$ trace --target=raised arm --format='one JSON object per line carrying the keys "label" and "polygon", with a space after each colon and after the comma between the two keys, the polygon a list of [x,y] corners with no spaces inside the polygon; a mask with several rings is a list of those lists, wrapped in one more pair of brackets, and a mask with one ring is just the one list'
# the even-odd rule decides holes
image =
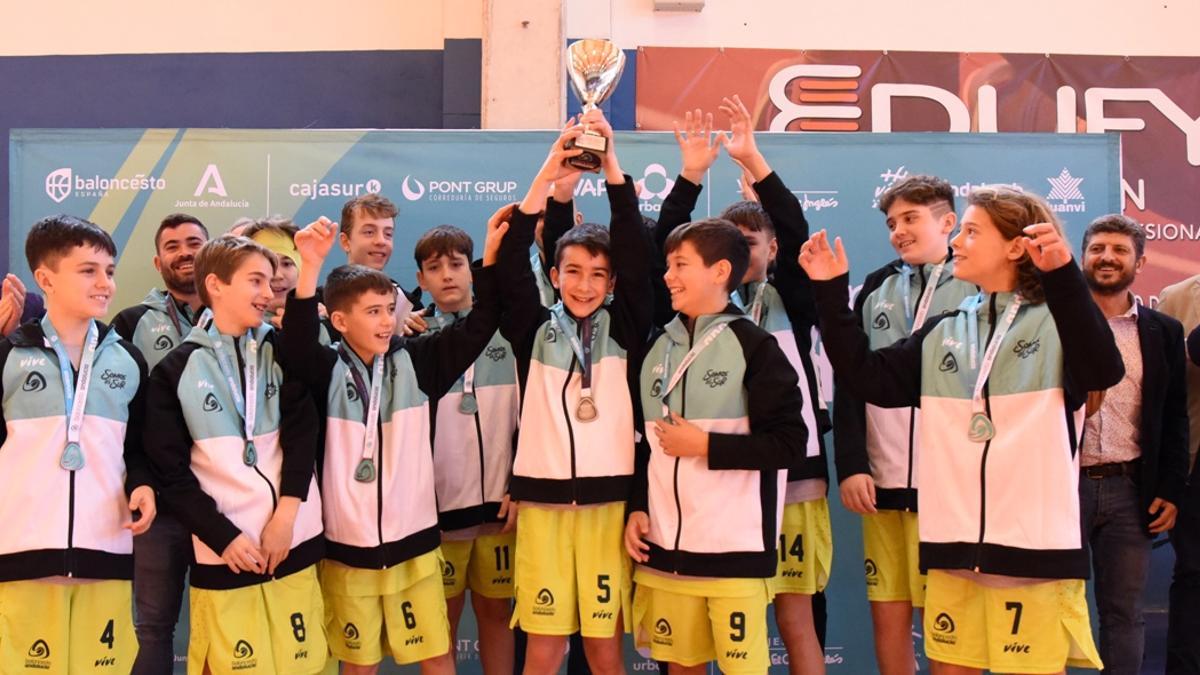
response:
{"label": "raised arm", "polygon": [[811,237],[802,247],[799,263],[813,282],[823,344],[841,384],[866,401],[882,407],[906,407],[919,405],[921,377],[921,344],[926,334],[937,324],[938,320],[930,320],[916,333],[888,347],[872,351],[860,321],[849,306],[848,263],[840,237],[832,248],[823,229]]}
{"label": "raised arm", "polygon": [[[405,346],[411,353],[419,386],[430,398],[436,400],[442,398],[475,360],[490,341],[499,326],[501,309],[497,274],[501,243],[511,224],[503,218],[506,211],[502,209],[489,220],[483,255],[482,266],[472,268],[475,299],[472,310],[466,317],[443,330],[406,340]],[[511,249],[505,252],[508,257],[514,256]],[[513,261],[505,261],[510,268]]]}

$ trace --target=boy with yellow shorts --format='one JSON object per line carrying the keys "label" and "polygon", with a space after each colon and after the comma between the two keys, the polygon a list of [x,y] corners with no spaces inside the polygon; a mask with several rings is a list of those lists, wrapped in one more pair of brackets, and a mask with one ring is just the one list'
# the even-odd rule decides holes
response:
{"label": "boy with yellow shorts", "polygon": [[[516,608],[513,622],[529,634],[525,665],[529,672],[555,672],[562,662],[569,634],[580,631],[591,670],[610,673],[623,667],[621,632],[627,617],[630,564],[620,545],[625,505],[633,479],[635,428],[628,362],[642,348],[650,327],[649,254],[633,180],[620,169],[611,128],[598,109],[585,114],[583,121],[605,137],[608,151],[589,155],[604,173],[611,212],[610,229],[587,222],[557,237],[548,221],[543,242],[554,263],[549,275],[562,300],[550,308],[542,307],[532,270],[526,264],[509,285],[512,341],[524,380],[520,434],[511,483],[512,498],[519,501],[515,571]],[[555,142],[513,218],[510,236],[522,251],[533,245],[538,215],[545,206],[552,184],[581,169],[563,162],[580,157],[582,149],[566,149],[563,144],[583,134],[583,125],[570,125]]]}
{"label": "boy with yellow shorts", "polygon": [[0,495],[0,636],[0,672],[72,673],[76,672],[123,673],[131,670],[138,647],[132,621],[133,536],[143,534],[155,519],[155,493],[141,448],[147,370],[141,352],[98,319],[106,314],[115,288],[113,277],[115,246],[108,233],[86,220],[60,214],[35,223],[25,243],[29,267],[46,297],[46,317],[24,324],[0,342],[0,473],[7,483]]}
{"label": "boy with yellow shorts", "polygon": [[[434,474],[444,559],[442,575],[453,640],[466,603],[468,588],[478,628],[480,660],[485,673],[511,672],[514,656],[514,636],[509,626],[512,610],[516,512],[508,496],[519,403],[516,366],[512,348],[505,336],[506,327],[504,323],[446,395],[432,403]],[[473,240],[463,229],[450,225],[440,225],[426,232],[417,242],[414,251],[419,286],[433,297],[433,306],[426,311],[428,332],[435,334],[466,320],[473,307],[471,262],[474,250]],[[506,209],[497,217],[507,221],[510,209]]]}
{"label": "boy with yellow shorts", "polygon": [[797,376],[774,337],[750,321],[728,298],[749,265],[750,250],[745,237],[729,220],[707,218],[674,230],[666,240],[667,270],[665,279],[677,317],[652,341],[642,366],[639,384],[648,450],[639,454],[638,476],[625,535],[626,550],[640,565],[635,573],[634,630],[638,647],[649,647],[652,657],[699,673],[714,657],[723,673],[764,673],[769,667],[766,620],[785,494],[786,471],[804,450],[807,432],[800,413],[804,403]]}
{"label": "boy with yellow shorts", "polygon": [[[419,663],[426,674],[455,671],[442,577],[443,570],[430,429],[430,402],[443,398],[494,336],[501,316],[495,277],[503,228],[497,218],[490,222],[482,266],[472,270],[477,296],[473,311],[459,323],[410,340],[395,335],[397,294],[386,274],[361,265],[343,265],[328,273],[323,296],[330,322],[343,339],[335,346],[321,345],[316,287],[321,267],[337,236],[337,225],[322,217],[295,235],[302,265],[294,295],[287,300],[280,348],[314,399],[324,421],[324,451],[320,459],[328,557],[321,567],[321,582],[327,605],[325,624],[334,656],[343,662],[343,673],[375,673],[386,654],[400,664]],[[514,261],[524,263],[524,256],[509,252]]]}
{"label": "boy with yellow shorts", "polygon": [[274,253],[249,239],[227,235],[207,242],[195,258],[195,277],[201,300],[213,310],[212,324],[192,329],[183,343],[162,360],[151,374],[146,447],[163,485],[162,496],[193,537],[190,602],[189,674],[277,673],[316,674],[324,669],[328,652],[316,566],[324,551],[320,499],[313,470],[319,430],[310,398],[293,377],[286,378],[276,332],[262,320],[277,262]]}

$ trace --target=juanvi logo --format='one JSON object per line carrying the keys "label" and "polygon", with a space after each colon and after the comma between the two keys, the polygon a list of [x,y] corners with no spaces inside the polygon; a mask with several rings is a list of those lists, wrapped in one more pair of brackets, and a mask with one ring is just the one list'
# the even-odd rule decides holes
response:
{"label": "juanvi logo", "polygon": [[62,203],[66,198],[70,196],[72,189],[72,169],[63,167],[48,174],[45,180],[45,190],[48,196],[56,203]]}
{"label": "juanvi logo", "polygon": [[1047,196],[1050,207],[1056,212],[1084,212],[1086,207],[1086,202],[1080,186],[1084,179],[1072,176],[1068,169],[1064,167],[1058,176],[1046,179],[1051,184],[1051,189]]}

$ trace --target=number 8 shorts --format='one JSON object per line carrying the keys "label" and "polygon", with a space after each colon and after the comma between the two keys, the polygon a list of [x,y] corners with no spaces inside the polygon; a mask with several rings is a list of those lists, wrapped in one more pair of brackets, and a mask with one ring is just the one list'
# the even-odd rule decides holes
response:
{"label": "number 8 shorts", "polygon": [[190,589],[190,637],[188,653],[188,675],[201,675],[206,662],[213,675],[222,675],[284,672],[305,675],[320,673],[326,665],[328,649],[324,625],[324,607],[314,564],[290,575],[251,586],[228,590]]}
{"label": "number 8 shorts", "polygon": [[571,507],[545,507],[522,504],[518,513],[515,571],[516,608],[512,624],[530,633],[541,635],[569,635],[579,630],[584,638],[612,637],[622,616],[628,627],[631,563],[623,547],[624,503],[609,503],[593,506]]}

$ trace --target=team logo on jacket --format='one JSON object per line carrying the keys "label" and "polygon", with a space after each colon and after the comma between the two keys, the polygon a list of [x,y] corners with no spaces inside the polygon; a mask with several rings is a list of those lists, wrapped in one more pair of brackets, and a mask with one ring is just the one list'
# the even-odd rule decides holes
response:
{"label": "team logo on jacket", "polygon": [[546,343],[552,343],[556,342],[557,336],[557,331],[552,327],[548,328],[544,339]]}
{"label": "team logo on jacket", "polygon": [[542,588],[537,594],[535,598],[534,606],[532,610],[535,615],[553,616],[556,612],[554,608],[554,597],[551,591],[547,588]]}
{"label": "team logo on jacket", "polygon": [[36,372],[32,372],[26,378],[22,386],[22,391],[32,393],[41,391],[45,389],[47,385],[45,378],[41,373]]}
{"label": "team logo on jacket", "polygon": [[267,382],[265,389],[265,399],[269,400],[278,394],[279,387],[273,382]]}
{"label": "team logo on jacket", "polygon": [[953,373],[958,371],[958,366],[957,361],[953,354],[954,353],[947,352],[939,364],[939,371],[946,373]]}
{"label": "team logo on jacket", "polygon": [[492,347],[488,347],[485,351],[485,355],[494,362],[498,362],[507,357],[507,349],[502,346],[494,346]]}
{"label": "team logo on jacket", "polygon": [[728,377],[728,371],[716,371],[709,368],[703,376],[704,383],[711,388],[716,388],[726,384]]}
{"label": "team logo on jacket", "polygon": [[956,644],[957,638],[953,635],[956,627],[952,617],[947,613],[943,612],[938,614],[933,623],[930,637],[936,642],[951,645]]}
{"label": "team logo on jacket", "polygon": [[356,388],[353,382],[346,382],[346,396],[349,401],[353,402],[358,400],[359,396]]}
{"label": "team logo on jacket", "polygon": [[123,373],[114,372],[106,368],[101,375],[101,380],[111,389],[124,389],[126,385],[126,375]]}
{"label": "team logo on jacket", "polygon": [[650,393],[651,397],[656,398],[660,398],[664,386],[662,378],[654,380],[651,386]]}
{"label": "team logo on jacket", "polygon": [[879,312],[874,319],[872,323],[872,327],[877,330],[886,330],[890,329],[890,321],[885,312]]}
{"label": "team logo on jacket", "polygon": [[205,412],[219,412],[223,411],[223,407],[219,402],[213,393],[209,392],[204,396],[202,407]]}
{"label": "team logo on jacket", "polygon": [[166,351],[172,349],[174,345],[169,336],[165,335],[160,335],[155,339],[153,346],[156,351]]}
{"label": "team logo on jacket", "polygon": [[1012,350],[1020,359],[1026,359],[1039,351],[1040,347],[1040,337],[1031,342],[1023,340],[1018,340]]}

